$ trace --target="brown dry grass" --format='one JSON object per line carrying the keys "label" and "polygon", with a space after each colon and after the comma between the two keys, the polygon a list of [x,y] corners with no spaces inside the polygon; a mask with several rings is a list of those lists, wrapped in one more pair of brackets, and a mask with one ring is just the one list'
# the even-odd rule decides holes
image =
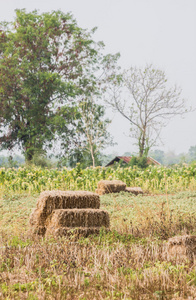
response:
{"label": "brown dry grass", "polygon": [[[118,240],[112,239],[112,244],[108,243],[112,237],[112,233],[106,234],[102,233],[97,240],[93,239],[71,240],[67,238],[56,238],[44,240],[36,237],[29,242],[24,236],[20,238],[18,244],[12,240],[7,247],[0,248],[1,263],[0,264],[1,270],[0,287],[1,299],[37,299],[41,300],[52,299],[132,299],[136,300],[175,299],[179,298],[195,300],[196,295],[196,287],[194,284],[194,274],[196,266],[195,261],[191,265],[185,264],[177,265],[177,261],[167,262],[162,257],[163,243],[153,243],[149,241],[145,242],[134,240],[124,244]],[[2,240],[7,243],[8,238],[2,235]]]}
{"label": "brown dry grass", "polygon": [[66,227],[59,227],[56,226],[52,227],[48,227],[46,231],[45,236],[50,238],[51,236],[56,237],[60,236],[61,237],[66,236],[71,238],[74,237],[74,238],[85,237],[85,238],[89,236],[90,235],[99,235],[101,228],[102,227],[78,227],[74,228]]}
{"label": "brown dry grass", "polygon": [[[196,261],[185,258],[179,262],[177,256],[170,259],[162,257],[167,240],[175,235],[196,235],[196,219],[195,210],[196,192],[189,192],[175,195],[168,195],[168,208],[165,196],[133,196],[129,193],[111,194],[101,197],[102,208],[109,212],[111,224],[111,229],[108,233],[101,229],[99,235],[88,236],[87,238],[79,238],[73,234],[65,237],[51,237],[43,238],[35,235],[29,236],[26,231],[28,227],[27,222],[24,222],[25,210],[20,216],[17,207],[28,205],[35,206],[35,201],[30,198],[8,198],[0,202],[2,215],[0,220],[1,224],[0,243],[0,299],[21,299],[38,300],[67,299],[88,300],[97,299],[157,300],[196,300]],[[17,223],[19,227],[20,231],[16,229]],[[27,217],[30,210],[28,206]]]}

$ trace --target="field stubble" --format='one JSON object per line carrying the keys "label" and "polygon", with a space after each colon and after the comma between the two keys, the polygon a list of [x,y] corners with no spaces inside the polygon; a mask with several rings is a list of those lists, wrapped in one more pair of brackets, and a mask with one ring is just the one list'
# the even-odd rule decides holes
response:
{"label": "field stubble", "polygon": [[27,234],[29,227],[28,221],[31,210],[35,207],[38,195],[31,196],[27,194],[4,194],[0,202],[2,212],[0,222],[1,231],[0,246],[0,299],[143,299],[196,299],[196,261],[191,262],[187,260],[180,264],[174,259],[165,261],[162,255],[165,243],[169,237],[182,234],[196,234],[196,215],[195,210],[196,192],[191,192],[183,192],[172,195],[141,195],[135,196],[122,192],[118,194],[112,194],[101,196],[101,209],[107,210],[110,215],[111,228],[110,232],[101,231],[99,235],[76,239],[74,236],[61,238],[48,237],[44,239]]}

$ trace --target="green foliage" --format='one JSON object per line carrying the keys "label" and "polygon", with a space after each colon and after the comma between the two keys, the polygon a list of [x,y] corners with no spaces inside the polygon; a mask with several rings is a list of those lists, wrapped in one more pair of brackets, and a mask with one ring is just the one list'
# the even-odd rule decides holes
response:
{"label": "green foliage", "polygon": [[52,143],[55,137],[62,134],[67,137],[64,146],[68,147],[70,132],[74,137],[74,125],[70,126],[72,119],[72,113],[76,104],[72,101],[76,96],[92,93],[95,89],[97,82],[94,74],[100,68],[102,57],[99,53],[103,45],[92,40],[92,32],[88,32],[79,27],[71,14],[65,14],[60,11],[55,11],[48,13],[39,14],[35,11],[28,13],[24,10],[16,10],[16,17],[14,22],[1,24],[0,42],[0,67],[1,71],[0,78],[0,147],[6,149],[11,149],[16,145],[22,148],[25,155],[26,160],[32,160],[33,156],[37,150],[40,151],[47,147],[52,147]]}
{"label": "green foliage", "polygon": [[20,166],[25,162],[24,158],[19,155],[13,155],[15,156],[9,155],[11,156],[0,156],[0,167],[13,168],[11,167],[16,168]]}
{"label": "green foliage", "polygon": [[137,157],[133,156],[130,161],[129,164],[131,167],[136,166],[138,164],[138,160]]}
{"label": "green foliage", "polygon": [[[88,149],[82,147],[80,148],[76,148],[71,151],[67,157],[66,162],[66,166],[71,167],[71,168],[76,167],[77,163],[80,163],[82,169],[84,169],[88,167],[93,166],[93,162],[91,154]],[[101,156],[100,152],[96,150],[96,145],[93,145],[93,149],[95,150],[93,154],[94,156],[94,162],[96,166],[102,165],[101,164]],[[88,145],[87,146],[88,148]]]}
{"label": "green foliage", "polygon": [[75,171],[76,169],[76,176],[79,177],[82,175],[82,172],[80,163],[77,163],[76,166]]}
{"label": "green foliage", "polygon": [[43,154],[39,153],[35,153],[33,156],[31,161],[30,164],[44,168],[52,168],[53,166],[53,165],[52,161],[48,159],[44,153]]}
{"label": "green foliage", "polygon": [[156,149],[157,150],[152,151],[151,150],[149,155],[160,163],[163,164],[164,164],[164,158],[165,154],[164,151]]}
{"label": "green foliage", "polygon": [[19,246],[24,248],[25,247],[32,244],[31,240],[30,239],[25,241],[21,239],[17,236],[13,236],[13,237],[8,243],[9,246],[13,247],[17,247]]}
{"label": "green foliage", "polygon": [[96,191],[98,181],[105,179],[109,180],[114,179],[122,180],[124,182],[129,186],[138,186],[142,188],[146,191],[155,192],[174,192],[186,190],[194,190],[196,187],[196,164],[188,165],[176,166],[173,168],[168,168],[161,166],[150,166],[146,169],[142,169],[136,166],[124,168],[119,167],[115,168],[109,167],[82,168],[82,164],[78,164],[74,169],[67,169],[65,166],[62,170],[56,169],[50,169],[31,166],[15,169],[10,169],[0,168],[0,190],[6,193],[11,192],[23,192],[23,191],[36,193],[46,190],[61,189],[70,190],[87,190]]}
{"label": "green foliage", "polygon": [[176,154],[172,151],[166,152],[157,149],[153,151],[150,151],[150,156],[162,164],[169,166],[177,164],[190,163],[196,161],[196,146],[191,146],[189,149],[188,153],[184,153]]}
{"label": "green foliage", "polygon": [[189,155],[189,160],[192,161],[196,161],[196,146],[191,146],[188,153]]}
{"label": "green foliage", "polygon": [[147,157],[143,156],[144,157],[140,157],[138,160],[138,167],[142,168],[144,168],[142,169],[147,168],[148,164],[147,163]]}
{"label": "green foliage", "polygon": [[137,167],[144,169],[148,167],[147,161],[147,157],[143,156],[144,157],[138,157],[132,156],[131,160],[130,160],[129,164],[131,167],[135,166],[139,166]]}
{"label": "green foliage", "polygon": [[75,139],[76,146],[67,156],[71,167],[75,166],[76,162],[80,162],[83,168],[90,166],[94,166],[101,165],[100,156],[100,151],[104,149],[108,145],[113,145],[111,137],[107,129],[111,121],[105,118],[105,110],[103,106],[96,103],[92,97],[87,97],[79,102],[79,104],[77,108],[77,112],[75,112],[76,122],[78,118],[80,121],[77,126],[76,135],[78,136]]}

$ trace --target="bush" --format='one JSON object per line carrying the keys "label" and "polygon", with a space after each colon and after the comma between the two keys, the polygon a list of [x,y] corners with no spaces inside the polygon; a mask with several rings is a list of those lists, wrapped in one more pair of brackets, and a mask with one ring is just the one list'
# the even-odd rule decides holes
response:
{"label": "bush", "polygon": [[144,157],[137,157],[133,156],[130,161],[129,164],[131,167],[135,166],[139,166],[137,167],[144,169],[148,167],[147,161],[147,157],[143,156]]}

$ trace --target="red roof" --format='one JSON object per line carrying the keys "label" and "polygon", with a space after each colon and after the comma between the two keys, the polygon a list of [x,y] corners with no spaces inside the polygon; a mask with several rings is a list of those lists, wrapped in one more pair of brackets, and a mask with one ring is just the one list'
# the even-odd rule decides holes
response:
{"label": "red roof", "polygon": [[117,156],[119,159],[125,161],[123,162],[129,163],[132,157],[130,156]]}
{"label": "red roof", "polygon": [[[127,164],[129,163],[132,157],[130,156],[116,156],[115,158],[106,165],[106,167],[114,164],[114,162],[119,162],[121,160],[125,162]],[[162,165],[159,162],[154,159],[150,157],[148,157],[147,160],[147,164],[160,165]]]}

